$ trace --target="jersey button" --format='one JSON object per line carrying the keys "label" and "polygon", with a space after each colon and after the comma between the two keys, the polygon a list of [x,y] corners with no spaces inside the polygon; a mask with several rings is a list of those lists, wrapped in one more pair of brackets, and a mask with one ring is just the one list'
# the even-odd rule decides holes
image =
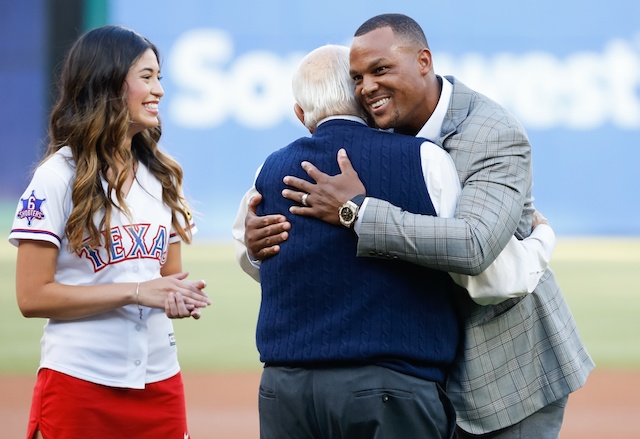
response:
{"label": "jersey button", "polygon": [[136,360],[135,363],[136,366],[140,366],[141,362],[140,360]]}
{"label": "jersey button", "polygon": [[141,325],[137,325],[139,324],[135,325],[135,330],[139,332],[141,329],[142,328]]}

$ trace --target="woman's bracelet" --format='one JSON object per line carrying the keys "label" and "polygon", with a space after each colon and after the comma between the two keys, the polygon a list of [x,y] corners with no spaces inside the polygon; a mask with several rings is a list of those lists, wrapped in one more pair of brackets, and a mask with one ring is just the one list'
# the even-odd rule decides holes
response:
{"label": "woman's bracelet", "polygon": [[142,321],[143,315],[143,309],[140,304],[139,301],[139,294],[140,282],[138,282],[136,286],[136,290],[135,292],[136,298],[136,302],[139,312],[139,316]]}

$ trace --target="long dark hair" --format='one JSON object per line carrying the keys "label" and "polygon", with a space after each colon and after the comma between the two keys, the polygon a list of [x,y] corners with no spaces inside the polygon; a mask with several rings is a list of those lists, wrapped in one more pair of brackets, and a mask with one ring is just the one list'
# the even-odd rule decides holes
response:
{"label": "long dark hair", "polygon": [[[81,36],[68,52],[59,81],[60,94],[49,119],[49,141],[46,158],[65,146],[70,147],[76,167],[72,193],[73,209],[67,221],[65,232],[71,249],[78,250],[85,245],[92,247],[110,243],[110,233],[103,233],[109,230],[113,208],[130,213],[122,194],[122,186],[133,171],[135,161],[142,162],[163,185],[163,202],[171,208],[173,229],[188,243],[192,239],[188,228],[190,217],[187,203],[182,194],[183,173],[181,166],[172,158],[158,149],[158,142],[161,136],[161,126],[146,129],[134,136],[130,149],[125,144],[130,118],[123,84],[131,66],[150,48],[161,63],[156,45],[134,31],[121,26],[109,25],[92,30]],[[94,215],[105,209],[98,227],[94,221]],[[102,187],[101,177],[108,181],[107,193]],[[116,165],[119,160],[125,165],[120,171]],[[187,226],[187,230],[180,224],[179,215]],[[111,198],[110,193],[116,193],[116,201]],[[85,232],[89,236],[85,242]]]}

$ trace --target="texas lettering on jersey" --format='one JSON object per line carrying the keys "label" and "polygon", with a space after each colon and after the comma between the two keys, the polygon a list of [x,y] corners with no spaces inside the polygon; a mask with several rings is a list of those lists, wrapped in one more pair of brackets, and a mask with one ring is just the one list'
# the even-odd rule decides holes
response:
{"label": "texas lettering on jersey", "polygon": [[155,259],[159,261],[161,266],[166,262],[169,236],[166,227],[148,224],[137,224],[112,227],[110,232],[111,244],[108,248],[103,247],[93,248],[85,245],[79,252],[79,256],[84,257],[91,261],[95,272],[99,272],[110,264],[136,259]]}

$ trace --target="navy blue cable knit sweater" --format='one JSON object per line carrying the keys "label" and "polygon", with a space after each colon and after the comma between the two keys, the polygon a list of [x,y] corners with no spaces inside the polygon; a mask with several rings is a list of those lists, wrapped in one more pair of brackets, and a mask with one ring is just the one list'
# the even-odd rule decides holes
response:
{"label": "navy blue cable knit sweater", "polygon": [[256,188],[264,197],[258,208],[258,215],[277,213],[285,214],[292,225],[288,240],[282,244],[279,255],[263,261],[260,271],[262,298],[257,327],[257,344],[261,360],[267,365],[283,365],[301,367],[374,364],[433,381],[443,382],[460,343],[460,326],[451,290],[452,282],[448,274],[399,261],[356,257],[356,236],[353,231],[317,220],[289,214],[288,209],[292,202],[281,197],[284,175],[293,175],[309,179],[299,164],[306,159],[331,176],[339,173],[336,157],[339,148],[344,147],[367,190],[367,195],[386,200],[411,212],[436,215],[422,175],[420,156],[421,139],[374,130],[356,122],[341,119],[323,122],[311,136],[300,139],[268,156],[256,181]]}

